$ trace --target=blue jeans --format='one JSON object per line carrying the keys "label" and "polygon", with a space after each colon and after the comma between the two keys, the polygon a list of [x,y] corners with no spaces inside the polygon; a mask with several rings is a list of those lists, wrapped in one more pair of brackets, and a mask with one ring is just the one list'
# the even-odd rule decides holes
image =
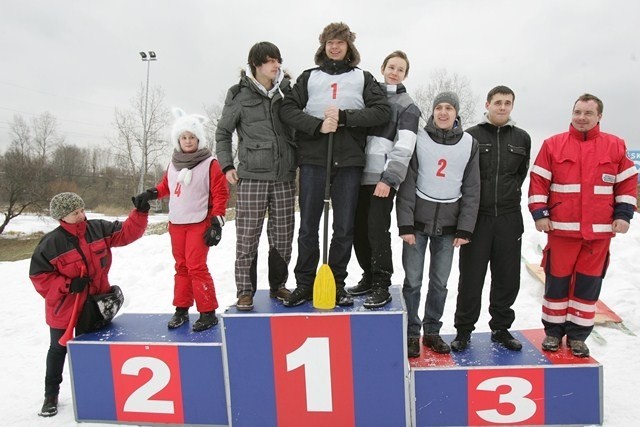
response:
{"label": "blue jeans", "polygon": [[[421,322],[425,334],[439,333],[442,324],[440,320],[443,314],[447,293],[447,283],[452,265],[454,250],[454,235],[430,236],[423,232],[416,231],[416,245],[403,244],[402,262],[405,273],[405,279],[403,285],[403,294],[407,308],[408,316],[408,337],[419,337]],[[429,280],[424,316],[422,323],[418,314],[420,302],[426,249],[428,242],[430,251]]]}
{"label": "blue jeans", "polygon": [[[300,224],[298,243],[298,257],[294,272],[298,286],[311,288],[314,282],[320,256],[319,237],[320,220],[323,212],[326,168],[313,165],[300,165],[299,190]],[[328,263],[331,269],[338,287],[344,287],[344,283],[347,276],[347,268],[351,255],[353,240],[355,215],[362,171],[362,167],[343,167],[332,169],[331,174],[331,190],[330,197],[332,204],[333,230],[328,257]]]}

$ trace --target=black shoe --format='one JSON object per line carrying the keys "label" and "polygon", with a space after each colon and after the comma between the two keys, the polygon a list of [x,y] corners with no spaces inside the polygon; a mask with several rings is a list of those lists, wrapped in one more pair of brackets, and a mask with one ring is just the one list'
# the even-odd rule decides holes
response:
{"label": "black shoe", "polygon": [[491,336],[491,341],[495,342],[500,344],[507,349],[513,351],[519,351],[522,349],[522,345],[520,341],[513,337],[509,331],[505,329],[500,330],[492,331]]}
{"label": "black shoe", "polygon": [[345,287],[337,287],[336,292],[336,305],[344,307],[347,306],[352,306],[354,302],[353,301],[353,297],[343,288]]}
{"label": "black shoe", "polygon": [[562,339],[554,336],[546,336],[541,345],[542,349],[545,351],[554,352],[558,351],[560,346],[561,340]]}
{"label": "black shoe", "polygon": [[585,342],[580,340],[572,340],[568,339],[567,344],[571,350],[572,354],[577,357],[588,357],[590,353],[589,349]]}
{"label": "black shoe", "polygon": [[200,332],[208,329],[218,324],[218,320],[215,314],[215,309],[214,311],[201,313],[199,318],[193,325],[192,330],[195,332]]}
{"label": "black shoe", "polygon": [[302,304],[313,299],[313,292],[312,288],[308,287],[299,286],[291,292],[291,294],[283,301],[283,305],[287,307],[294,307]]}
{"label": "black shoe", "polygon": [[358,282],[358,284],[346,290],[348,293],[354,296],[363,295],[370,293],[373,290],[371,281],[364,277]]}
{"label": "black shoe", "polygon": [[408,355],[409,358],[416,358],[420,356],[420,341],[419,337],[409,337],[407,341],[407,345]]}
{"label": "black shoe", "polygon": [[182,308],[178,307],[172,317],[169,321],[167,325],[169,329],[173,329],[177,328],[181,326],[185,323],[189,321],[188,308]]}
{"label": "black shoe", "polygon": [[375,287],[373,291],[365,300],[363,304],[364,307],[369,309],[382,307],[389,303],[392,299],[392,298],[386,287]]}
{"label": "black shoe", "polygon": [[42,407],[38,415],[42,417],[50,417],[55,416],[58,412],[57,406],[58,402],[58,396],[56,395],[54,396],[46,396]]}
{"label": "black shoe", "polygon": [[439,334],[425,334],[423,337],[423,344],[430,349],[435,352],[441,354],[446,354],[450,353],[450,347],[447,343],[443,341]]}
{"label": "black shoe", "polygon": [[456,336],[452,342],[450,346],[453,351],[459,352],[464,350],[470,345],[471,332],[464,330],[459,330]]}

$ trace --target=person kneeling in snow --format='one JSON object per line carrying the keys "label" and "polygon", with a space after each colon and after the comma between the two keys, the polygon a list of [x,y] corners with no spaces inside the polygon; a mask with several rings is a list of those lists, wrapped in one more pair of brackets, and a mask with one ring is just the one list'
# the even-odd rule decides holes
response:
{"label": "person kneeling in snow", "polygon": [[174,107],[173,112],[177,119],[172,128],[171,139],[175,146],[171,162],[160,183],[154,188],[149,189],[133,198],[135,206],[148,206],[148,201],[169,196],[169,230],[176,271],[175,275],[173,304],[176,308],[175,313],[168,323],[168,329],[178,328],[189,320],[188,311],[195,301],[200,317],[193,325],[193,332],[199,332],[210,328],[218,323],[215,311],[218,306],[213,280],[207,266],[208,247],[219,244],[224,223],[224,216],[229,195],[225,176],[222,172],[218,162],[207,147],[203,125],[206,120],[204,116],[188,115],[180,109]]}
{"label": "person kneeling in snow", "polygon": [[[58,397],[67,350],[60,342],[71,320],[75,299],[81,298],[77,307],[81,307],[88,296],[108,293],[111,289],[108,279],[108,274],[111,264],[111,247],[124,246],[142,237],[147,225],[149,207],[133,210],[125,221],[86,220],[84,200],[78,195],[71,192],[65,192],[52,197],[50,204],[50,216],[60,222],[60,226],[48,233],[41,239],[31,258],[29,274],[37,292],[45,298],[46,321],[50,328],[50,346],[47,354],[45,382],[45,399],[39,415],[45,417],[57,415]],[[84,332],[75,324],[78,335]]]}

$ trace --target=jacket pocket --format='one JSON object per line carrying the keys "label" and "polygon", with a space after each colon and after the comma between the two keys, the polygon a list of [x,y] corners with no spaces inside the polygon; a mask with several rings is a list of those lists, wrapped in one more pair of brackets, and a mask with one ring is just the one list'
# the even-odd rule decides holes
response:
{"label": "jacket pocket", "polygon": [[246,156],[245,158],[246,170],[249,172],[262,172],[271,171],[274,166],[273,152],[271,143],[251,141],[245,141],[241,144],[243,145],[243,150]]}
{"label": "jacket pocket", "polygon": [[253,122],[267,120],[267,114],[265,108],[261,99],[252,99],[241,102],[242,110],[243,122],[250,124]]}

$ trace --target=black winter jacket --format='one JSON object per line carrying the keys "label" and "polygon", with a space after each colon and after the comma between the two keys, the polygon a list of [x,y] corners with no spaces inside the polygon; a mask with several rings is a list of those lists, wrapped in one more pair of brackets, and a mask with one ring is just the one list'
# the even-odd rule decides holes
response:
{"label": "black winter jacket", "polygon": [[[391,112],[386,95],[374,77],[369,72],[364,71],[365,82],[362,97],[366,108],[349,110],[340,110],[340,124],[334,135],[332,163],[333,167],[346,167],[357,166],[364,167],[365,163],[364,149],[368,132],[367,128],[384,124],[389,120]],[[319,69],[327,74],[336,75],[352,71],[354,67],[343,61],[328,61],[322,67],[306,70],[298,78],[292,90],[292,96],[288,96],[283,100],[280,115],[283,122],[296,130],[297,153],[298,165],[311,165],[326,166],[328,134],[321,134],[320,130],[323,120],[304,112],[309,97],[307,84],[312,71]]]}
{"label": "black winter jacket", "polygon": [[480,160],[480,171],[481,185],[479,214],[494,216],[521,211],[522,185],[526,177],[530,159],[531,139],[527,132],[515,126],[511,119],[505,126],[497,127],[487,121],[486,116],[484,121],[466,130],[479,142]]}

